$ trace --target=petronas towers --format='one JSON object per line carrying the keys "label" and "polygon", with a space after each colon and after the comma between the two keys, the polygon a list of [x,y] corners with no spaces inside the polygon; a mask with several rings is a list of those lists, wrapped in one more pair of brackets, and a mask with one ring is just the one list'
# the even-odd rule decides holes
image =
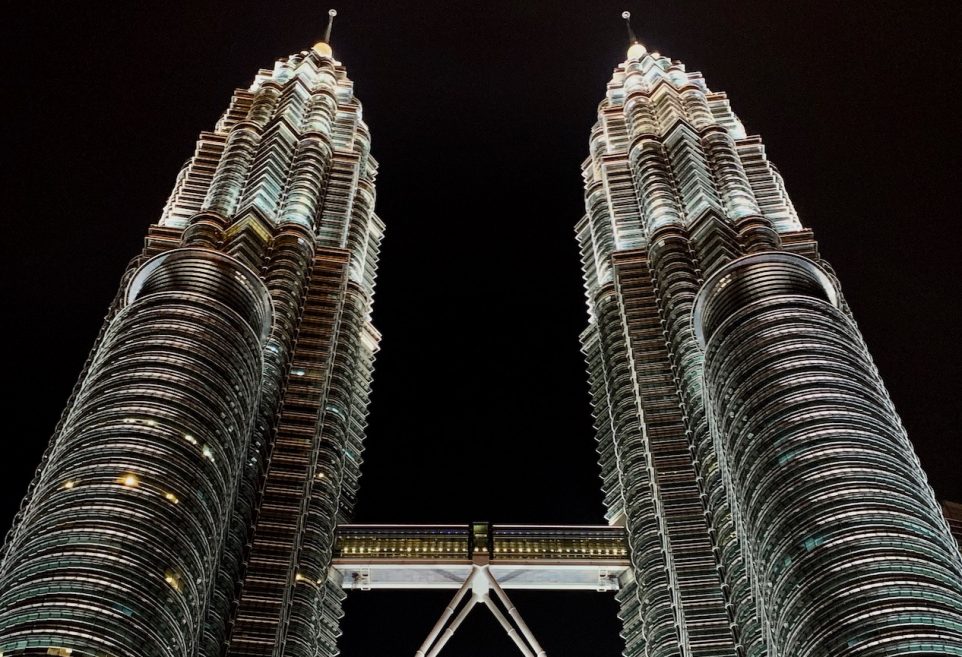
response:
{"label": "petronas towers", "polygon": [[327,579],[336,524],[351,515],[357,489],[370,380],[379,335],[369,321],[382,224],[373,211],[376,163],[351,81],[325,41],[259,72],[250,88],[238,90],[213,131],[201,133],[195,154],[182,169],[161,218],[149,230],[144,251],[133,260],[4,548],[0,587],[0,655],[34,654],[181,657],[189,655],[334,655],[342,591]]}
{"label": "petronas towers", "polygon": [[[374,212],[376,164],[352,84],[329,44],[329,32],[321,42],[258,73],[249,89],[237,90],[213,131],[203,132],[146,244],[130,265],[5,543],[0,568],[0,655],[67,655],[95,657],[331,657],[336,654],[343,589],[331,566],[337,527],[350,521],[356,497],[373,363],[380,336],[369,321],[383,224]],[[724,94],[710,91],[701,75],[635,42],[608,84],[582,167],[586,214],[577,227],[590,319],[582,333],[608,522],[626,528],[630,566],[617,586],[626,657],[878,657],[900,655],[962,655],[962,558],[842,294],[838,281],[799,218],[759,138],[746,133]]]}
{"label": "petronas towers", "polygon": [[812,234],[801,223],[759,138],[747,134],[724,94],[710,91],[701,75],[635,42],[609,84],[590,138],[590,155],[583,165],[586,214],[578,226],[590,321],[581,338],[587,361],[608,519],[627,527],[635,579],[619,593],[627,657],[720,656],[820,657],[854,655],[962,654],[962,558],[852,318],[831,268],[820,256]]}

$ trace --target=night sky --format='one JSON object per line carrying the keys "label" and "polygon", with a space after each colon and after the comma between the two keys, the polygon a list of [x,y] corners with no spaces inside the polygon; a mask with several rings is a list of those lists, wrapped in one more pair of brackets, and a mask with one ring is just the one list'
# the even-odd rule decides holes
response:
{"label": "night sky", "polygon": [[[750,134],[761,134],[804,223],[814,229],[824,256],[831,262],[939,498],[962,500],[960,425],[960,152],[958,93],[962,83],[959,50],[960,4],[893,2],[567,2],[358,2],[338,1],[333,44],[356,86],[380,166],[377,208],[387,227],[375,301],[375,324],[384,336],[377,362],[357,521],[370,522],[601,523],[603,513],[583,362],[577,339],[587,318],[573,227],[584,212],[580,172],[598,102],[627,45],[619,12],[632,9],[636,33],[646,45],[703,72],[711,89],[726,91]],[[236,87],[247,87],[258,68],[309,46],[321,35],[328,5],[316,2],[168,2],[20,3],[6,22],[3,142],[5,243],[2,271],[6,347],[1,525],[6,528],[30,479],[129,259],[138,252],[200,130],[212,128]],[[343,655],[413,654],[452,594],[372,592],[348,598]],[[621,645],[610,594],[511,594],[549,655],[618,655]],[[442,654],[452,657],[511,654],[516,650],[486,610],[478,608]]]}

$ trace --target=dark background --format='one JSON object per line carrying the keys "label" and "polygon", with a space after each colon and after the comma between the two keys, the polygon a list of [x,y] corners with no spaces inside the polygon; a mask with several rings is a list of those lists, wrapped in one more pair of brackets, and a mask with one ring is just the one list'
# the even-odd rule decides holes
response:
{"label": "dark background", "polygon": [[[378,211],[387,223],[374,320],[385,336],[378,359],[358,521],[377,522],[600,523],[602,512],[584,369],[577,339],[586,318],[573,226],[583,212],[580,171],[597,104],[626,47],[620,11],[631,8],[642,41],[704,73],[711,89],[727,91],[749,132],[761,134],[805,224],[815,228],[824,255],[832,262],[939,498],[962,500],[959,394],[959,158],[960,4],[887,2],[571,2],[339,2],[333,47],[356,83],[379,162]],[[236,86],[248,86],[256,70],[312,44],[322,31],[327,4],[304,2],[20,3],[6,22],[3,95],[4,254],[0,261],[4,311],[2,527],[12,518],[128,261],[138,251],[199,131],[212,127]],[[342,646],[346,657],[413,653],[442,610],[449,593],[356,593],[349,598]],[[618,655],[621,643],[610,595],[515,594],[521,612],[551,655]],[[444,651],[450,657],[513,653],[514,649],[488,613],[478,609]]]}

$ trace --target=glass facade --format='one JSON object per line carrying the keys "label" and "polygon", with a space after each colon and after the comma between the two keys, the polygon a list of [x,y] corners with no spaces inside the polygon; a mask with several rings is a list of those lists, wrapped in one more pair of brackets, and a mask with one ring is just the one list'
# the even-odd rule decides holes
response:
{"label": "glass facade", "polygon": [[586,214],[576,227],[588,299],[589,323],[583,336],[608,520],[627,529],[634,580],[619,591],[626,657],[687,656],[811,657],[924,654],[959,655],[962,647],[962,559],[845,302],[830,266],[820,257],[812,233],[802,225],[759,138],[747,133],[723,93],[711,92],[701,75],[635,42],[608,85],[583,167]]}
{"label": "glass facade", "polygon": [[379,336],[369,321],[382,224],[373,211],[376,165],[351,81],[325,42],[260,71],[249,89],[238,89],[213,131],[201,133],[194,156],[185,164],[159,221],[150,227],[144,252],[134,259],[6,542],[0,572],[0,656],[50,654],[179,657],[235,655],[334,656],[343,591],[329,575],[336,524],[350,517],[356,495],[371,374]]}

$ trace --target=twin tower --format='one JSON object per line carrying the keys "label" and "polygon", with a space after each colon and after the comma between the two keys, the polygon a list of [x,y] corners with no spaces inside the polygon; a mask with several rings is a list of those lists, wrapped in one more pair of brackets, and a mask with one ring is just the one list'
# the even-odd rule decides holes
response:
{"label": "twin tower", "polygon": [[[141,254],[134,258],[5,543],[0,572],[0,656],[65,655],[92,657],[334,657],[345,582],[333,566],[340,527],[348,527],[357,490],[372,366],[380,337],[369,319],[383,224],[374,212],[376,164],[353,87],[326,40],[280,61],[236,94],[213,131],[203,132]],[[606,88],[583,167],[586,214],[577,227],[590,316],[583,337],[609,525],[625,537],[626,564],[616,583],[627,657],[873,657],[962,654],[962,559],[833,274],[795,210],[758,137],[746,133],[724,94],[710,91],[701,75],[634,42]],[[487,573],[511,540],[475,527],[463,556]],[[397,565],[413,548],[376,543]],[[370,582],[371,570],[357,569],[354,578]]]}

